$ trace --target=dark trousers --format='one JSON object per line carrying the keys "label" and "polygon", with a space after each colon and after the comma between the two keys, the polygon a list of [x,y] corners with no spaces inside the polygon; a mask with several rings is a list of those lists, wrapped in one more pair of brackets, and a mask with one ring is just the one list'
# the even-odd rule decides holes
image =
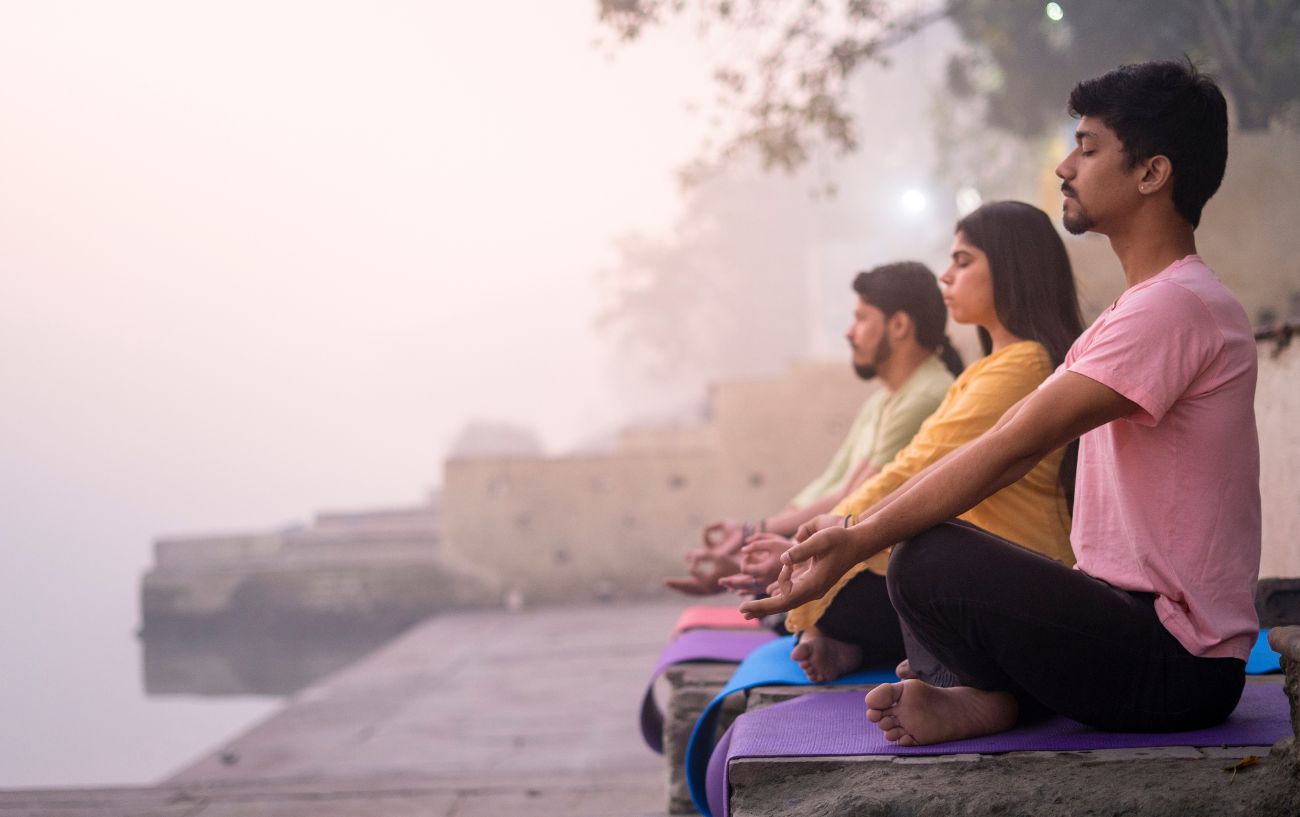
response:
{"label": "dark trousers", "polygon": [[898,619],[890,602],[885,577],[864,570],[848,581],[815,624],[821,632],[837,640],[856,644],[864,650],[863,665],[893,668],[906,654]]}
{"label": "dark trousers", "polygon": [[966,523],[950,521],[893,548],[887,579],[889,596],[906,632],[952,676],[936,683],[1010,692],[1020,701],[1025,716],[1047,709],[1096,728],[1115,731],[1182,731],[1222,722],[1235,708],[1244,684],[1244,662],[1233,658],[1199,658],[1190,654],[1160,623],[1154,609],[1154,594],[1124,591]]}

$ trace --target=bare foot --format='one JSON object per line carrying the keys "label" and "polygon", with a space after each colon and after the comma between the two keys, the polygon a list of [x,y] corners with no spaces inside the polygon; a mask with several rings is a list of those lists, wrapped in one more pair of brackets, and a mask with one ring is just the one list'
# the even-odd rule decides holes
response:
{"label": "bare foot", "polygon": [[938,688],[910,678],[897,683],[879,685],[866,694],[867,718],[883,732],[886,740],[905,746],[926,745],[981,736],[1004,731],[1014,726],[1018,713],[1018,706],[1013,696],[1006,692],[986,691],[968,687]]}
{"label": "bare foot", "polygon": [[900,680],[915,679],[919,679],[920,676],[912,669],[909,660],[905,659],[896,667],[896,674]]}
{"label": "bare foot", "polygon": [[835,680],[857,669],[862,664],[863,650],[859,646],[834,639],[820,632],[814,627],[810,627],[802,634],[790,657],[797,662],[811,681],[815,683],[824,683]]}

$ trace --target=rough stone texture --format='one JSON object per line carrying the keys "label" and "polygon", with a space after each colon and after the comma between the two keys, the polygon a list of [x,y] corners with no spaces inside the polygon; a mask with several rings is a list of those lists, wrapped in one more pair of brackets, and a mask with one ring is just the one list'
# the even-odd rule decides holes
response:
{"label": "rough stone texture", "polygon": [[[1268,746],[1201,753],[1196,750],[1056,753],[1024,753],[949,757],[928,762],[904,762],[881,758],[835,758],[734,761],[730,768],[732,817],[772,817],[791,814],[866,817],[946,817],[950,815],[999,815],[1003,817],[1081,817],[1085,815],[1150,815],[1154,817],[1221,817],[1226,814],[1259,817],[1293,817],[1300,812],[1300,783],[1294,762],[1268,755]],[[1224,771],[1248,754],[1260,758],[1255,765],[1236,771]]]}
{"label": "rough stone texture", "polygon": [[746,711],[754,711],[804,695],[827,691],[843,692],[848,691],[858,691],[864,694],[876,685],[872,685],[806,686],[774,686],[757,688],[750,690]]}
{"label": "rough stone texture", "polygon": [[[677,665],[664,673],[669,690],[665,711],[664,736],[664,757],[667,769],[667,809],[670,814],[695,814],[696,810],[690,797],[685,774],[685,755],[690,736],[702,712],[729,680],[737,665],[733,663],[690,663]],[[741,712],[742,696],[736,695],[724,703],[719,722],[719,735]]]}
{"label": "rough stone texture", "polygon": [[1276,627],[1286,625],[1300,625],[1300,578],[1266,578],[1259,581],[1256,593],[1256,608],[1262,627]]}
{"label": "rough stone texture", "polygon": [[1290,704],[1290,711],[1293,734],[1292,738],[1279,742],[1278,751],[1287,753],[1295,764],[1300,765],[1300,626],[1288,626],[1274,629],[1269,634],[1269,645],[1281,655],[1281,661],[1284,672],[1284,688]]}

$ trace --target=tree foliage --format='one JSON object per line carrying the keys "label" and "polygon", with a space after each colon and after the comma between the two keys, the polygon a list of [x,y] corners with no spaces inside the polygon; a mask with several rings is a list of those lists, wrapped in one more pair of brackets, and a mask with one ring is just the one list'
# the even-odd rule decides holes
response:
{"label": "tree foliage", "polygon": [[598,0],[600,20],[625,42],[674,17],[690,17],[722,50],[715,73],[721,107],[730,114],[722,145],[707,161],[729,160],[742,151],[755,150],[766,168],[792,169],[805,163],[817,144],[847,153],[859,145],[857,117],[848,92],[855,73],[866,63],[888,61],[890,46],[941,20],[950,20],[967,45],[952,58],[947,80],[955,96],[982,96],[988,126],[1026,136],[1038,134],[1060,117],[1069,88],[1076,81],[1124,63],[1186,55],[1216,76],[1233,101],[1238,128],[1253,130],[1294,115],[1300,95],[1300,0],[1060,0],[1061,20],[1050,19],[1041,0],[939,0],[917,3],[851,0]]}
{"label": "tree foliage", "polygon": [[704,385],[721,377],[768,372],[799,356],[807,334],[803,269],[810,226],[810,201],[795,182],[777,177],[726,173],[695,187],[687,197],[685,210],[670,236],[628,235],[617,243],[617,263],[603,271],[601,284],[607,299],[597,327],[615,341],[619,368],[635,392],[648,381],[655,394],[641,397],[662,407],[701,392]]}

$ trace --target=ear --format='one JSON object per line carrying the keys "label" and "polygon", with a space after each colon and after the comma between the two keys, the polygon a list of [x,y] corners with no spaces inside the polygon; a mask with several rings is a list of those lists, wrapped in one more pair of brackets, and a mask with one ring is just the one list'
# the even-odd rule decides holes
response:
{"label": "ear", "polygon": [[906,311],[898,310],[889,317],[886,324],[886,331],[891,342],[901,341],[915,335],[915,326],[912,318]]}
{"label": "ear", "polygon": [[1173,172],[1172,164],[1166,156],[1159,154],[1149,158],[1143,162],[1143,173],[1139,179],[1138,188],[1139,193],[1145,195],[1156,194],[1167,188],[1171,191]]}

